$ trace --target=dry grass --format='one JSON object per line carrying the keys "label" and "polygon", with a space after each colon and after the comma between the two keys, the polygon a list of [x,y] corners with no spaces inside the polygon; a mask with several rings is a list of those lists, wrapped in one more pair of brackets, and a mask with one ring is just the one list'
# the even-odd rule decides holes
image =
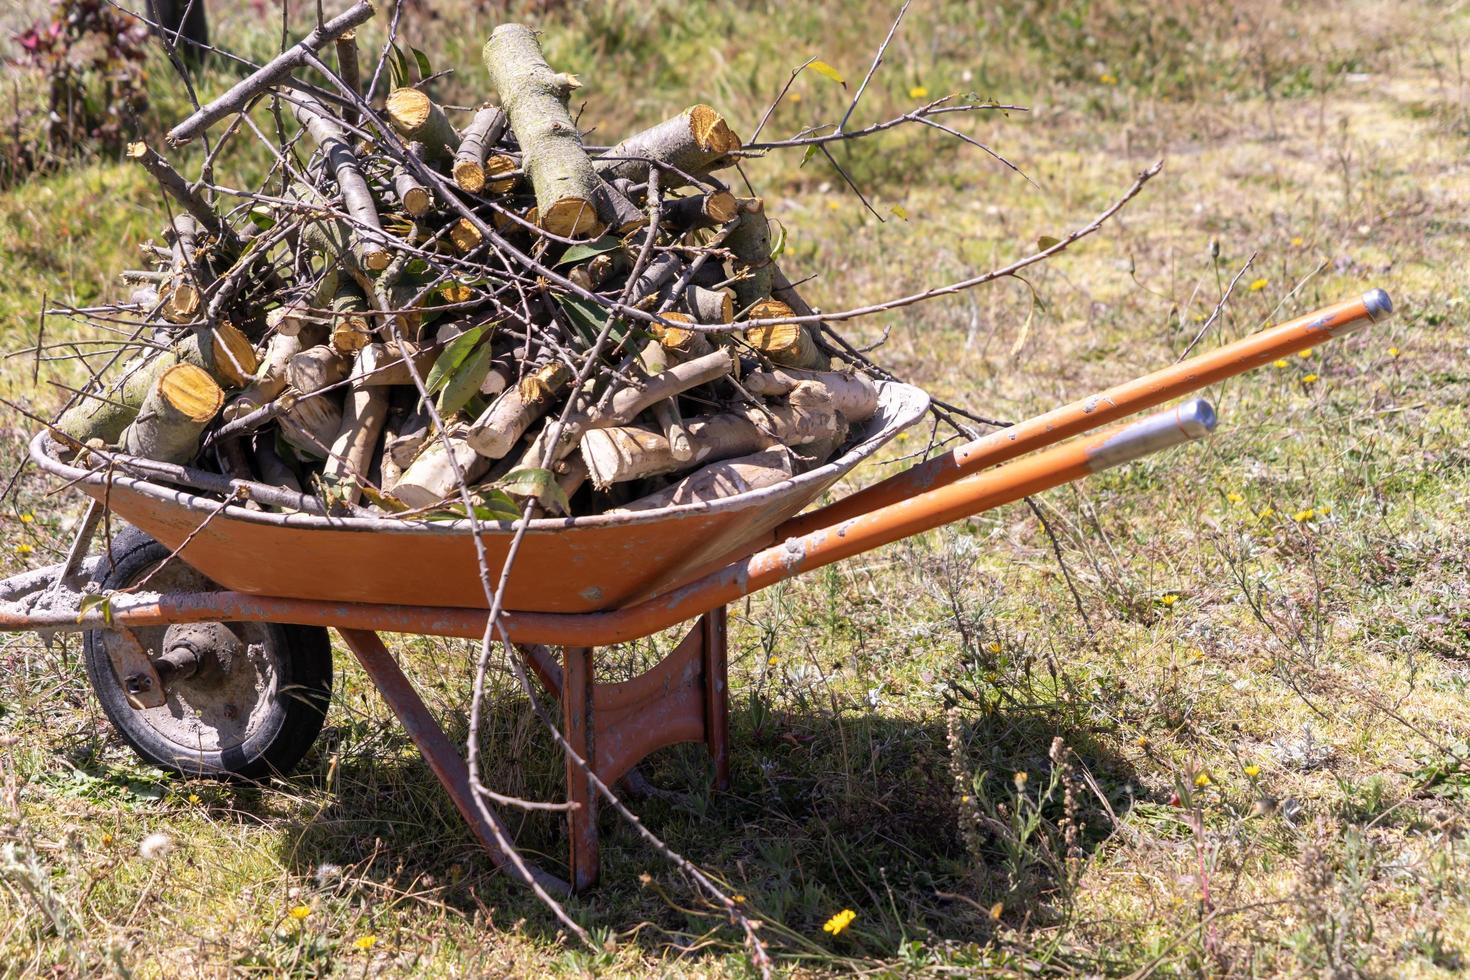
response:
{"label": "dry grass", "polygon": [[[1209,18],[1194,4],[1037,1],[990,8],[917,2],[868,114],[907,104],[909,88],[968,89],[1036,106],[974,130],[1036,180],[1035,188],[981,155],[906,136],[856,151],[849,161],[889,221],[876,223],[818,162],[764,161],[750,171],[790,229],[791,265],[820,276],[806,291],[828,309],[990,266],[1086,220],[1158,156],[1167,170],[1110,230],[1029,278],[856,327],[893,369],[989,416],[1019,418],[1177,358],[1249,255],[1255,262],[1208,345],[1378,284],[1390,290],[1402,314],[1386,325],[1209,391],[1223,417],[1215,439],[1040,498],[1087,616],[1080,618],[1046,535],[1027,508],[1010,507],[771,589],[734,609],[735,789],[710,795],[699,749],[668,750],[651,767],[655,782],[692,791],[643,805],[644,819],[769,918],[768,938],[793,974],[839,971],[1427,975],[1460,970],[1470,944],[1466,687],[1467,422],[1465,200],[1470,199],[1462,12],[1407,4],[1237,5],[1233,21]],[[595,957],[562,942],[537,905],[492,873],[365,681],[344,659],[327,735],[295,779],[253,791],[159,780],[138,767],[99,722],[75,652],[18,636],[0,651],[0,974],[226,975],[747,974],[739,944],[631,834],[611,834],[604,846],[606,884],[572,908],[608,945]],[[699,97],[751,121],[792,65],[814,54],[859,77],[889,10],[702,4],[543,6],[550,50],[588,82],[588,116],[613,133]],[[118,166],[99,161],[0,197],[7,344],[23,347],[39,295],[93,297],[156,221],[145,188]],[[438,63],[465,66],[449,91],[473,97],[477,41],[505,11],[444,2],[416,6],[423,46]],[[30,478],[5,516],[7,569],[48,561],[77,505]],[[499,702],[490,745],[499,777],[515,791],[556,793],[555,759],[508,696]],[[465,647],[405,640],[431,703],[453,718],[466,702]],[[814,75],[777,131],[832,113],[841,90]],[[56,398],[31,386],[29,361],[0,368],[3,393],[47,409]],[[521,839],[556,859],[562,845],[555,821],[527,820]],[[138,860],[137,841],[164,828],[180,845],[164,862]],[[835,940],[820,926],[842,907],[858,916]],[[19,460],[24,422],[10,419],[4,461]]]}

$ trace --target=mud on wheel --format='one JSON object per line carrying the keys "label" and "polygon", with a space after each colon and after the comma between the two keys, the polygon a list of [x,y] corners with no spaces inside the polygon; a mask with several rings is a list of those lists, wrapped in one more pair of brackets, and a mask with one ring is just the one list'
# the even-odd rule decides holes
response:
{"label": "mud on wheel", "polygon": [[[151,765],[185,775],[250,779],[289,772],[304,756],[320,732],[330,695],[332,676],[330,643],[324,628],[260,623],[205,623],[134,629],[133,633],[152,666],[163,692],[162,704],[154,707],[135,707],[137,690],[151,687],[153,680],[146,676],[120,677],[113,661],[129,638],[118,631],[96,630],[84,634],[84,665],[107,718],[135,752]],[[151,573],[145,588],[156,592],[194,592],[214,589],[213,584],[177,559],[165,563],[169,550],[130,528],[113,541],[110,562],[104,557],[103,591],[133,587]]]}

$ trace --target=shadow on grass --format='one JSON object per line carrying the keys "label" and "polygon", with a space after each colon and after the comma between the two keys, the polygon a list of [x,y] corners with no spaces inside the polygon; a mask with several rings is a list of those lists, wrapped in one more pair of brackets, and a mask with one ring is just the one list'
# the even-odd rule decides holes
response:
{"label": "shadow on grass", "polygon": [[[710,788],[711,767],[702,745],[682,745],[657,752],[642,768],[659,792],[630,805],[648,827],[682,855],[713,874],[768,924],[762,935],[775,951],[889,957],[922,949],[985,944],[1001,923],[1043,923],[1064,918],[1070,875],[1110,833],[1109,809],[1120,819],[1132,800],[1134,775],[1123,760],[1104,751],[1086,731],[1057,722],[1055,709],[1000,709],[917,722],[873,714],[771,714],[738,707],[733,712],[732,789],[720,794]],[[343,729],[330,730],[313,772],[299,777],[325,787],[328,755],[339,752],[325,809],[295,821],[283,859],[300,877],[321,879],[323,865],[349,868],[353,877],[426,894],[490,927],[521,922],[530,935],[549,940],[559,931],[555,919],[532,895],[495,871],[407,738],[395,727],[376,727],[365,740]],[[600,885],[567,903],[569,912],[587,928],[629,936],[651,952],[735,949],[740,939],[653,847],[603,806]],[[490,784],[537,799],[560,799],[561,760],[545,736],[524,738],[502,728],[486,742]],[[566,831],[560,814],[518,814],[501,809],[527,856],[565,876]],[[843,908],[858,912],[852,926],[836,938],[823,934],[823,922]],[[1058,737],[1069,748],[1067,773],[1056,773],[1048,751]],[[493,706],[498,721],[526,715],[524,701],[506,700]],[[1084,768],[1108,799],[1106,810],[1079,775]],[[463,719],[449,719],[449,737],[464,740]]]}

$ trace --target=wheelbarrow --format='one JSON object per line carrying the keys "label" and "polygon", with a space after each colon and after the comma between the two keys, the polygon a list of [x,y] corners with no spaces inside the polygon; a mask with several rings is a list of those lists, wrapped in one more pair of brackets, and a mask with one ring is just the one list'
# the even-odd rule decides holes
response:
{"label": "wheelbarrow", "polygon": [[[282,490],[110,453],[102,465],[78,464],[45,430],[32,439],[30,456],[43,469],[94,498],[67,562],[0,581],[0,630],[82,631],[88,676],[108,718],[145,761],[184,774],[253,777],[294,767],[319,733],[333,675],[326,627],[335,628],[377,687],[496,864],[555,893],[588,888],[598,876],[597,778],[610,786],[661,746],[703,741],[712,759],[716,788],[729,786],[726,605],[779,581],[1208,434],[1216,424],[1210,404],[1195,399],[1133,424],[1082,439],[1068,439],[1385,318],[1393,309],[1387,293],[1377,289],[974,440],[808,513],[802,510],[927,411],[928,396],[907,384],[881,382],[879,409],[839,459],[780,484],[718,500],[629,515],[531,520],[509,578],[496,632],[512,642],[560,706],[566,742],[570,881],[507,861],[507,832],[488,800],[476,798],[466,763],[377,635],[380,631],[474,638],[486,634],[489,611],[471,522],[441,523],[327,514],[309,497],[280,509]],[[657,665],[628,681],[598,682],[595,648],[642,638],[692,620],[694,627]],[[516,525],[481,522],[477,536],[492,574],[505,563]],[[104,507],[133,526],[96,556],[84,557]]]}

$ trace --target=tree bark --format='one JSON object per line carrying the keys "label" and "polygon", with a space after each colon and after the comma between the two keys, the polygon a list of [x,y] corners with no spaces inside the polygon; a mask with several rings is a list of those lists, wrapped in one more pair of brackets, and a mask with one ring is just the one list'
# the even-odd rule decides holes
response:
{"label": "tree bark", "polygon": [[651,159],[677,169],[664,169],[661,173],[661,186],[669,188],[689,183],[677,170],[697,176],[733,162],[727,155],[741,147],[741,142],[721,115],[709,106],[698,104],[685,110],[679,115],[625,139],[606,151],[596,162],[596,169],[604,178],[623,178],[638,183],[647,182]]}
{"label": "tree bark", "polygon": [[[450,451],[445,448],[445,439],[436,435],[430,438],[424,448],[407,468],[391,490],[392,495],[411,508],[426,507],[444,500],[457,490],[458,486],[454,467],[450,461]],[[490,468],[492,461],[479,453],[467,441],[462,427],[456,427],[446,434],[454,458],[467,484],[479,478]]]}
{"label": "tree bark", "polygon": [[791,452],[781,445],[749,455],[715,462],[705,466],[670,486],[607,512],[612,514],[641,512],[671,506],[702,502],[709,503],[741,493],[774,485],[792,478],[794,469]]}
{"label": "tree bark", "polygon": [[440,159],[452,157],[460,146],[461,138],[438,105],[425,93],[417,89],[404,87],[393,90],[386,99],[385,112],[394,129],[407,140],[419,142],[431,158]]}
{"label": "tree bark", "polygon": [[290,360],[303,349],[298,336],[277,333],[269,340],[265,358],[252,381],[226,406],[224,416],[227,421],[232,421],[248,414],[275,400],[287,387],[287,370]]}
{"label": "tree bark", "polygon": [[830,371],[811,371],[779,368],[774,370],[755,370],[745,375],[742,382],[747,391],[758,396],[776,398],[787,396],[801,383],[818,385],[825,390],[834,407],[850,424],[867,421],[877,411],[878,395],[876,386],[866,377],[853,373]]}
{"label": "tree bark", "polygon": [[127,453],[166,463],[186,464],[197,452],[202,431],[217,415],[223,403],[223,391],[205,370],[190,364],[175,364],[159,374],[123,437],[123,448]]}
{"label": "tree bark", "polygon": [[739,277],[732,285],[737,306],[742,312],[761,300],[769,298],[771,292],[772,276],[771,242],[769,224],[765,216],[761,198],[749,198],[739,201],[739,221],[726,237],[723,244],[737,257],[736,272]]}
{"label": "tree bark", "polygon": [[452,175],[457,186],[468,193],[477,194],[482,192],[486,184],[485,164],[491,150],[502,138],[508,122],[506,113],[498,107],[484,106],[478,110],[462,135],[460,144],[454,156]]}
{"label": "tree bark", "polygon": [[[145,141],[129,142],[126,153],[129,158],[137,162],[154,178],[161,188],[191,215],[205,231],[219,238],[224,249],[232,254],[237,253],[240,247],[239,237],[221,219],[215,211],[173,167],[169,162],[155,151]],[[202,6],[203,0],[195,0]]]}
{"label": "tree bark", "polygon": [[557,391],[571,379],[571,371],[561,361],[551,361],[524,378],[515,386],[504,391],[466,431],[466,440],[473,449],[488,459],[499,459],[507,455],[534,421],[546,414]]}
{"label": "tree bark", "polygon": [[[405,211],[412,219],[421,217],[433,207],[433,197],[429,190],[424,187],[407,167],[400,165],[394,172],[394,191]],[[424,158],[426,154],[422,143],[412,142],[407,145],[408,153],[420,159]]]}
{"label": "tree bark", "polygon": [[347,504],[355,505],[359,499],[387,418],[390,396],[387,388],[354,383],[349,389],[341,424],[334,440],[323,473],[324,477],[345,485]]}
{"label": "tree bark", "polygon": [[346,133],[319,102],[297,92],[292,97],[295,101],[295,116],[317,143],[336,179],[344,210],[353,218],[354,225],[351,229],[352,253],[361,268],[374,272],[384,270],[391,258],[387,245],[388,240],[382,229],[376,205]]}
{"label": "tree bark", "polygon": [[522,151],[522,168],[530,179],[535,192],[540,226],[555,235],[572,238],[598,236],[608,225],[598,213],[599,181],[566,104],[570,93],[580,84],[571,76],[555,73],[546,62],[534,33],[522,24],[505,24],[496,28],[483,48],[483,59],[492,83],[499,95]]}

